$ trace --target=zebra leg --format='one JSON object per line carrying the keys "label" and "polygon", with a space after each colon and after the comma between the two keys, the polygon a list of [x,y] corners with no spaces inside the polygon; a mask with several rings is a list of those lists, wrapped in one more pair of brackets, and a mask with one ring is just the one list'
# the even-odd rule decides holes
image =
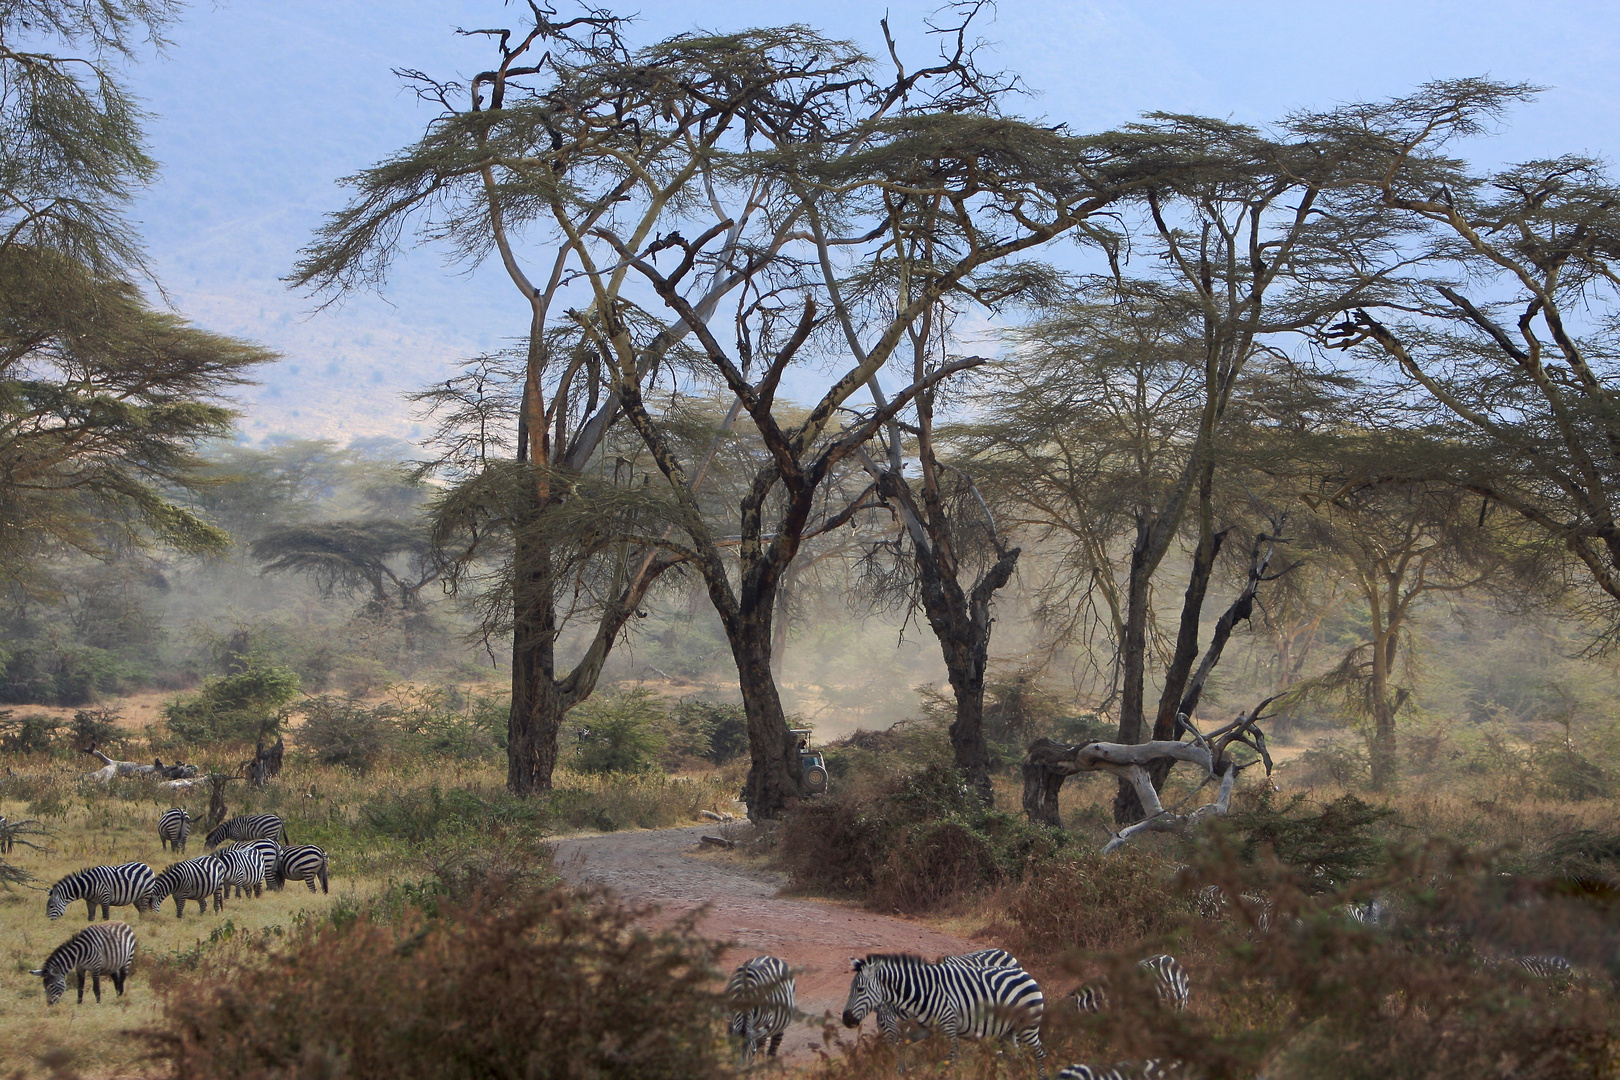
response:
{"label": "zebra leg", "polygon": [[101,1002],[100,973],[92,973],[91,977],[95,1000],[98,1005]]}
{"label": "zebra leg", "polygon": [[102,916],[102,921],[108,921],[110,918],[110,906],[104,902],[101,906]]}
{"label": "zebra leg", "polygon": [[127,974],[127,969],[116,971],[111,974],[111,978],[113,982],[118,996],[123,996],[124,992],[124,985]]}
{"label": "zebra leg", "polygon": [[86,897],[87,909],[87,922],[94,922],[96,904],[94,899]]}
{"label": "zebra leg", "polygon": [[784,1037],[784,1033],[778,1032],[771,1036],[768,1051],[768,1056],[774,1059],[777,1055],[778,1049]]}
{"label": "zebra leg", "polygon": [[184,898],[176,896],[175,903],[177,919],[183,919],[184,911],[188,901]]}
{"label": "zebra leg", "polygon": [[[315,893],[315,877],[307,877],[305,880],[306,886],[311,894]],[[324,879],[323,882],[323,891],[325,891],[324,886]]]}
{"label": "zebra leg", "polygon": [[[223,893],[224,890],[216,890],[213,896],[214,912],[218,913],[222,911],[224,906]],[[199,905],[202,910],[206,911],[206,904],[199,898]]]}
{"label": "zebra leg", "polygon": [[[324,894],[329,892],[328,885],[328,867],[323,863],[318,872],[319,877],[321,884],[321,892]],[[313,885],[311,882],[310,888],[313,893]]]}
{"label": "zebra leg", "polygon": [[81,1006],[83,1003],[85,983],[85,972],[82,968],[77,971],[77,1001]]}

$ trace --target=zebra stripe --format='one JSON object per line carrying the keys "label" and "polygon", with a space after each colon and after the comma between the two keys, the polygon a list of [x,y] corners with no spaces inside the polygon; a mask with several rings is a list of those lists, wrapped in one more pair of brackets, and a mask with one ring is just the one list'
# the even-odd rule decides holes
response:
{"label": "zebra stripe", "polygon": [[1533,977],[1547,979],[1567,977],[1572,974],[1572,968],[1568,960],[1559,955],[1529,955],[1512,957],[1512,962],[1525,972]]}
{"label": "zebra stripe", "polygon": [[0,816],[0,854],[7,854],[12,850],[14,838],[13,828],[4,816]]}
{"label": "zebra stripe", "polygon": [[1056,1080],[1172,1080],[1184,1073],[1182,1062],[1165,1059],[1147,1059],[1139,1062],[1122,1062],[1107,1067],[1084,1064],[1071,1065],[1058,1072]]}
{"label": "zebra stripe", "polygon": [[1034,978],[1020,968],[978,966],[954,963],[932,963],[907,954],[871,954],[863,960],[853,959],[854,974],[842,1018],[844,1025],[857,1028],[867,1013],[889,1005],[898,1017],[951,1036],[951,1060],[955,1061],[959,1038],[1002,1038],[1035,1050],[1043,1078],[1045,1053],[1038,1033],[1044,1009],[1044,998]]}
{"label": "zebra stripe", "polygon": [[164,849],[184,853],[193,819],[185,809],[176,807],[165,811],[159,819],[157,830]]}
{"label": "zebra stripe", "polygon": [[313,845],[301,845],[282,849],[267,881],[270,887],[279,890],[288,880],[303,880],[310,892],[314,893],[316,879],[320,881],[322,893],[328,892],[329,857],[320,847]]}
{"label": "zebra stripe", "polygon": [[731,1034],[743,1039],[741,1061],[745,1066],[758,1050],[768,1044],[767,1056],[774,1057],[795,1011],[795,984],[793,975],[785,962],[773,956],[760,956],[749,960],[737,968],[728,982],[726,990],[735,1010],[730,1025]]}
{"label": "zebra stripe", "polygon": [[154,880],[152,869],[145,863],[134,862],[113,866],[100,866],[78,871],[65,877],[52,886],[47,899],[46,915],[53,920],[63,916],[70,900],[84,899],[87,905],[87,921],[93,921],[96,907],[100,905],[103,920],[109,919],[109,907],[134,905],[137,911],[152,911],[151,892]]}
{"label": "zebra stripe", "polygon": [[235,888],[237,897],[244,897],[250,891],[254,898],[262,897],[265,878],[266,857],[274,859],[274,850],[268,853],[259,845],[268,844],[274,849],[273,841],[254,841],[215,852],[211,857],[221,862],[225,872],[225,891],[228,896],[231,888]]}
{"label": "zebra stripe", "polygon": [[226,872],[224,861],[212,856],[207,856],[171,865],[156,877],[152,894],[154,911],[159,907],[165,897],[172,896],[175,901],[177,919],[182,918],[188,900],[196,900],[199,906],[199,913],[207,913],[207,899],[212,896],[215,913],[222,911]]}
{"label": "zebra stripe", "polygon": [[[936,963],[972,967],[1021,969],[1021,965],[1015,957],[1004,949],[990,948],[967,953],[942,956]],[[893,1006],[884,1003],[876,1011],[876,1018],[879,1031],[891,1041],[900,1041],[902,1037],[900,1027],[902,1020]]]}
{"label": "zebra stripe", "polygon": [[208,833],[204,843],[210,850],[227,840],[242,841],[264,840],[286,841],[285,825],[280,817],[274,814],[265,813],[234,817],[220,824]]}
{"label": "zebra stripe", "polygon": [[65,993],[67,972],[77,973],[78,1003],[83,1004],[85,975],[89,973],[92,977],[95,1000],[99,1003],[101,999],[100,976],[110,975],[119,996],[123,994],[125,981],[131,967],[136,947],[135,935],[129,926],[121,921],[90,925],[74,935],[50,954],[40,969],[32,970],[30,974],[42,977],[47,1004],[55,1005]]}
{"label": "zebra stripe", "polygon": [[1190,994],[1190,980],[1185,969],[1175,957],[1167,954],[1159,954],[1140,961],[1137,967],[1152,974],[1159,1001],[1179,1011],[1187,1006]]}

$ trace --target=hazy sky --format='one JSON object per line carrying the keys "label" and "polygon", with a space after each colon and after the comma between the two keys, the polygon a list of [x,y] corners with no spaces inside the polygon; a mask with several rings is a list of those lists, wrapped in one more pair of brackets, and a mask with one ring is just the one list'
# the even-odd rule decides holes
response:
{"label": "hazy sky", "polygon": [[[286,355],[244,399],[244,431],[255,440],[274,433],[412,436],[416,428],[399,394],[441,377],[458,358],[499,347],[526,328],[526,308],[498,272],[458,273],[430,250],[407,257],[382,298],[360,297],[320,315],[280,282],[324,215],[343,204],[337,181],[413,140],[433,112],[402,90],[391,69],[406,66],[449,78],[485,68],[491,51],[483,39],[455,36],[456,28],[516,26],[527,5],[415,0],[238,0],[192,7],[166,55],[135,67],[130,80],[155,115],[149,131],[164,174],[137,207],[156,268],[180,310],[203,326],[262,341]],[[1518,111],[1502,135],[1469,149],[1476,161],[1512,160],[1577,151],[1611,155],[1620,106],[1620,7],[1611,3],[1335,3],[1004,0],[979,34],[995,44],[995,60],[1040,93],[1024,109],[1083,131],[1104,129],[1148,110],[1198,113],[1262,124],[1293,110],[1399,94],[1428,79],[1482,74],[1549,87],[1541,102]],[[716,30],[800,21],[881,52],[880,6],[829,0],[770,3],[646,2],[637,34],[645,41],[695,27]],[[890,24],[917,61],[933,52],[919,31],[933,4],[890,3]]]}

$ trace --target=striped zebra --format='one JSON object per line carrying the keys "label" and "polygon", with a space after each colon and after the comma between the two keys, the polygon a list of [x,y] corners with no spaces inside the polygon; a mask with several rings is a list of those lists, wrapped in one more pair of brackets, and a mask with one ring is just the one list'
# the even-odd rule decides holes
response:
{"label": "striped zebra", "polygon": [[13,828],[4,816],[0,816],[0,854],[8,854],[12,849],[14,838]]}
{"label": "striped zebra", "polygon": [[185,809],[176,807],[165,811],[159,819],[157,829],[164,850],[171,850],[184,855],[193,819]]}
{"label": "striped zebra", "polygon": [[1057,1080],[1173,1080],[1184,1075],[1184,1070],[1181,1062],[1167,1059],[1148,1059],[1138,1062],[1122,1062],[1107,1067],[1082,1064],[1070,1065],[1057,1073]]}
{"label": "striped zebra", "polygon": [[[1004,949],[990,948],[967,953],[942,956],[936,963],[972,967],[1021,969],[1021,965],[1015,957]],[[893,1005],[883,1004],[876,1011],[876,1018],[879,1031],[892,1042],[902,1040],[901,1027],[902,1019]],[[920,1037],[926,1037],[925,1031]]]}
{"label": "striped zebra", "polygon": [[160,907],[163,899],[170,896],[174,897],[177,919],[183,917],[187,901],[195,899],[199,905],[199,913],[207,913],[207,900],[212,897],[216,913],[222,910],[226,873],[224,861],[212,856],[206,856],[174,864],[155,877],[152,900],[154,910]]}
{"label": "striped zebra", "polygon": [[78,871],[63,878],[53,885],[48,894],[46,911],[49,918],[56,919],[64,915],[69,901],[83,899],[87,905],[87,921],[93,921],[96,907],[100,905],[103,920],[109,919],[109,907],[132,905],[139,911],[152,911],[151,891],[155,879],[151,868],[145,863],[133,862],[114,866],[99,866]]}
{"label": "striped zebra", "polygon": [[1566,978],[1572,975],[1572,968],[1568,960],[1561,956],[1550,955],[1530,955],[1512,957],[1510,961],[1531,977],[1546,979]]}
{"label": "striped zebra", "polygon": [[240,844],[215,852],[210,857],[223,864],[225,892],[228,896],[234,886],[237,898],[251,894],[255,898],[262,896],[265,879],[266,853],[258,844],[274,842],[255,842]]}
{"label": "striped zebra", "polygon": [[1036,1051],[1040,1076],[1044,1078],[1045,1050],[1038,1035],[1045,1002],[1036,980],[1021,968],[980,966],[954,963],[933,963],[908,954],[870,954],[864,959],[852,959],[854,974],[841,1021],[848,1027],[858,1027],[867,1014],[886,1005],[892,1007],[896,1017],[951,1036],[951,1061],[956,1060],[959,1038],[1003,1038]]}
{"label": "striped zebra", "polygon": [[1190,980],[1184,966],[1174,957],[1167,954],[1159,954],[1140,961],[1137,967],[1152,975],[1160,1002],[1178,1010],[1186,1008],[1190,994]]}
{"label": "striped zebra", "polygon": [[[1186,1008],[1190,994],[1190,980],[1184,968],[1176,958],[1167,954],[1160,954],[1143,959],[1137,965],[1138,969],[1151,976],[1160,1002],[1178,1010]],[[1105,988],[1095,984],[1085,984],[1070,994],[1080,1012],[1095,1014],[1108,1008],[1108,996]]]}
{"label": "striped zebra", "polygon": [[271,888],[280,890],[288,880],[303,880],[312,894],[315,890],[315,881],[319,879],[322,893],[327,893],[329,889],[328,877],[330,860],[324,850],[314,845],[301,845],[282,849],[267,880]]}
{"label": "striped zebra", "polygon": [[749,960],[737,968],[728,981],[726,991],[735,1011],[730,1024],[730,1032],[743,1040],[741,1063],[745,1066],[759,1050],[768,1046],[767,1056],[775,1057],[785,1031],[795,1012],[795,983],[793,975],[785,962],[773,956],[759,956]]}
{"label": "striped zebra", "polygon": [[206,835],[205,844],[210,850],[227,840],[241,841],[270,840],[286,843],[286,830],[282,819],[274,814],[265,813],[233,817],[217,826]]}
{"label": "striped zebra", "polygon": [[99,1003],[101,999],[100,977],[109,974],[120,997],[133,960],[136,947],[135,935],[126,923],[113,921],[89,926],[74,935],[51,953],[40,969],[32,970],[30,974],[42,977],[47,1004],[55,1005],[65,993],[67,973],[75,972],[77,976],[78,1003],[83,1004],[85,974],[92,976],[95,999]]}

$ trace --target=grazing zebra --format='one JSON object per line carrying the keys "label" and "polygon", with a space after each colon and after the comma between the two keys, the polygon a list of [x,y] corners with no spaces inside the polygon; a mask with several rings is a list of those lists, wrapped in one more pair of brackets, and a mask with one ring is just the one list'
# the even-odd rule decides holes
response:
{"label": "grazing zebra", "polygon": [[[942,956],[936,963],[970,967],[1021,969],[1021,964],[1011,953],[998,948],[990,948],[967,953]],[[883,1004],[876,1009],[877,1024],[880,1032],[892,1041],[899,1041],[902,1037],[900,1031],[901,1018],[893,1005]]]}
{"label": "grazing zebra", "polygon": [[92,977],[95,1000],[101,1001],[100,976],[110,975],[119,996],[123,994],[125,981],[131,967],[136,947],[135,935],[129,926],[122,922],[106,922],[89,926],[74,935],[50,954],[41,969],[32,970],[30,974],[42,977],[47,1003],[54,1006],[65,993],[67,972],[77,972],[78,1004],[83,1004],[85,975],[87,971]]}
{"label": "grazing zebra", "polygon": [[1534,977],[1543,979],[1566,978],[1572,974],[1572,968],[1568,960],[1559,955],[1528,955],[1513,957],[1511,961],[1526,973]]}
{"label": "grazing zebra", "polygon": [[[1179,1010],[1186,1007],[1190,993],[1190,980],[1184,968],[1176,958],[1167,954],[1159,954],[1140,961],[1137,968],[1152,976],[1159,1002]],[[1108,996],[1104,987],[1086,983],[1070,994],[1077,1009],[1082,1012],[1096,1014],[1108,1007]]]}
{"label": "grazing zebra", "polygon": [[0,854],[6,854],[11,851],[13,844],[13,830],[4,816],[0,816]]}
{"label": "grazing zebra", "polygon": [[1381,928],[1387,925],[1391,915],[1389,908],[1381,899],[1375,897],[1367,901],[1346,903],[1340,910],[1353,922],[1375,929]]}
{"label": "grazing zebra", "polygon": [[736,969],[727,984],[727,993],[735,1010],[730,1025],[731,1034],[743,1038],[741,1061],[745,1066],[758,1050],[768,1045],[767,1055],[774,1058],[795,1010],[795,983],[793,975],[785,962],[773,956],[760,956],[749,960]]}
{"label": "grazing zebra", "polygon": [[206,856],[174,864],[155,877],[152,895],[152,903],[154,910],[161,906],[162,900],[170,895],[174,898],[177,918],[183,918],[186,902],[195,899],[199,905],[199,913],[207,913],[207,898],[212,897],[216,913],[222,910],[226,873],[224,861],[212,856]]}
{"label": "grazing zebra", "polygon": [[1162,1059],[1147,1059],[1140,1062],[1125,1062],[1106,1067],[1083,1064],[1077,1064],[1066,1067],[1057,1074],[1057,1080],[1171,1080],[1182,1075],[1182,1064],[1177,1061]]}
{"label": "grazing zebra", "polygon": [[53,885],[48,895],[46,911],[49,918],[55,920],[64,914],[70,900],[83,899],[87,905],[87,921],[93,921],[97,904],[101,907],[103,921],[109,918],[109,907],[134,905],[137,911],[152,911],[151,891],[155,879],[151,868],[145,863],[134,862],[113,866],[99,866],[71,873]]}
{"label": "grazing zebra", "polygon": [[[1213,921],[1224,918],[1229,907],[1230,899],[1225,889],[1220,885],[1212,884],[1201,888],[1194,894],[1193,905],[1200,917]],[[1274,920],[1274,902],[1264,892],[1246,892],[1239,895],[1254,915],[1254,928],[1263,933],[1269,932]]]}
{"label": "grazing zebra", "polygon": [[255,898],[262,896],[265,878],[265,854],[256,841],[249,844],[240,844],[224,850],[215,852],[211,857],[223,864],[225,892],[228,896],[231,888],[235,887],[237,897],[244,897],[250,893]]}
{"label": "grazing zebra", "polygon": [[954,963],[933,963],[908,954],[870,954],[864,959],[852,959],[854,974],[842,1018],[847,1027],[858,1027],[867,1013],[889,1005],[898,1017],[951,1036],[951,1061],[956,1060],[959,1038],[1006,1038],[1015,1044],[1034,1048],[1040,1075],[1044,1078],[1045,1051],[1038,1036],[1045,1000],[1034,978],[1020,968],[979,966]]}
{"label": "grazing zebra", "polygon": [[272,888],[279,890],[288,880],[303,880],[312,894],[315,890],[315,881],[319,879],[322,893],[328,892],[329,857],[320,847],[313,845],[301,845],[282,849],[267,881]]}
{"label": "grazing zebra", "polygon": [[185,809],[176,807],[165,811],[161,816],[158,823],[158,832],[164,851],[172,848],[175,852],[184,854],[193,819]]}
{"label": "grazing zebra", "polygon": [[1178,1010],[1183,1009],[1187,1006],[1190,994],[1190,980],[1184,967],[1175,957],[1167,954],[1159,954],[1140,961],[1138,967],[1154,976],[1156,991],[1160,1002]]}
{"label": "grazing zebra", "polygon": [[261,840],[272,840],[285,843],[286,839],[285,824],[277,815],[266,813],[234,817],[224,822],[209,832],[204,840],[210,850],[227,840],[244,841]]}

